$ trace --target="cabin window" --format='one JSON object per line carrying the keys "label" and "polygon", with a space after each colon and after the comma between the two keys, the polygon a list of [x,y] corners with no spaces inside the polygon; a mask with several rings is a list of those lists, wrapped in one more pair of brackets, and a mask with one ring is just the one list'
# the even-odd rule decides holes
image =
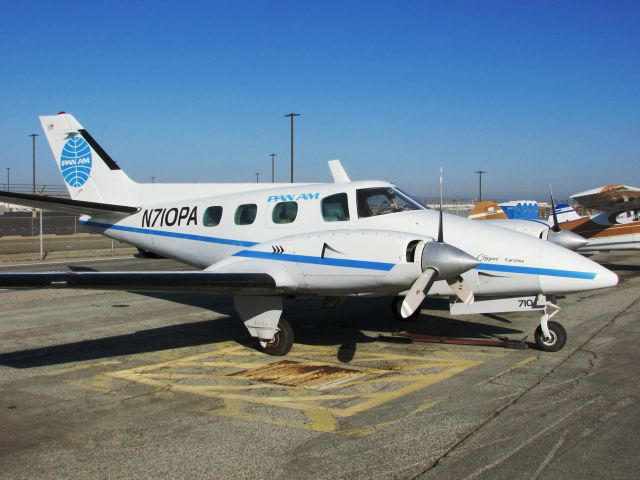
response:
{"label": "cabin window", "polygon": [[298,206],[297,202],[282,202],[275,205],[272,214],[272,219],[274,223],[279,224],[285,224],[292,223],[296,219],[298,210]]}
{"label": "cabin window", "polygon": [[236,212],[235,211],[234,221],[236,225],[247,225],[252,224],[255,220],[257,212],[257,204],[244,204],[237,207]]}
{"label": "cabin window", "polygon": [[204,213],[202,222],[204,226],[210,227],[217,226],[220,222],[223,210],[222,206],[211,206],[206,209]]}
{"label": "cabin window", "polygon": [[323,219],[328,222],[339,221],[346,221],[350,220],[349,213],[347,193],[339,193],[327,197],[322,200],[321,204]]}

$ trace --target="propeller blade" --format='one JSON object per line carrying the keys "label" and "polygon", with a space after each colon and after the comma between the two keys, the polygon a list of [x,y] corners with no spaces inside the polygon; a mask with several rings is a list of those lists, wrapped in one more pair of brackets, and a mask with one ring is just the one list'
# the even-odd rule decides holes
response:
{"label": "propeller blade", "polygon": [[439,218],[438,237],[437,241],[440,243],[444,243],[443,236],[443,212],[442,214],[443,206],[443,170],[440,166],[440,199]]}
{"label": "propeller blade", "polygon": [[553,225],[552,230],[558,233],[561,229],[559,225],[555,204],[555,203],[552,190],[551,185],[549,185],[550,189],[551,204],[551,208],[553,219]]}
{"label": "propeller blade", "polygon": [[447,280],[448,285],[449,285],[456,296],[464,303],[468,305],[474,303],[474,294],[472,290],[469,286],[463,279],[460,275],[455,279],[451,280]]}
{"label": "propeller blade", "polygon": [[436,280],[438,275],[436,269],[428,268],[418,277],[405,297],[401,306],[401,315],[403,318],[407,318],[413,314],[420,306],[424,300],[428,291]]}

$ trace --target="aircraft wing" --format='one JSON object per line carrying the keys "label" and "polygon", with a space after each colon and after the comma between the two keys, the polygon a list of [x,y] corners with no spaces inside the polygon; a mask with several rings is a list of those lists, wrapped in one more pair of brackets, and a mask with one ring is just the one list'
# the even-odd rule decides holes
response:
{"label": "aircraft wing", "polygon": [[0,202],[6,202],[19,205],[46,210],[57,211],[80,215],[95,215],[108,213],[135,214],[139,209],[138,207],[119,205],[107,204],[61,198],[19,193],[0,191]]}
{"label": "aircraft wing", "polygon": [[601,187],[576,194],[570,197],[585,207],[595,209],[606,212],[619,212],[636,209],[640,208],[640,188],[623,185],[608,185],[610,186]]}
{"label": "aircraft wing", "polygon": [[225,294],[238,293],[273,293],[276,287],[276,283],[273,277],[265,273],[220,273],[201,271],[192,272],[172,271],[153,271],[151,272],[54,272],[0,273],[0,288],[70,288],[112,290],[121,290],[143,292],[209,293],[221,293]]}

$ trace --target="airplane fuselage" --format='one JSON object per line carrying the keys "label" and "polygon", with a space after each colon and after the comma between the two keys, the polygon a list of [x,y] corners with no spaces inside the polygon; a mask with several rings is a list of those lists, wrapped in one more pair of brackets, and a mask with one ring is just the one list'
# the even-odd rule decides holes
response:
{"label": "airplane fuselage", "polygon": [[[215,185],[211,185],[212,196],[143,205],[138,213],[125,217],[112,214],[83,218],[84,225],[111,237],[203,269],[223,270],[233,264],[233,270],[267,271],[280,278],[281,292],[324,296],[356,294],[396,295],[406,291],[421,271],[420,251],[437,236],[439,212],[422,207],[404,211],[383,210],[374,215],[365,203],[364,193],[397,188],[390,183],[377,181],[359,181],[350,183],[257,185],[250,191],[229,192],[228,185],[223,195],[215,195]],[[593,262],[558,246],[524,234],[446,214],[443,222],[446,242],[466,252],[482,263],[462,276],[477,295],[516,295],[533,292],[560,293],[590,289],[611,281],[610,273]],[[451,296],[451,291],[445,281],[438,281],[429,294]]]}

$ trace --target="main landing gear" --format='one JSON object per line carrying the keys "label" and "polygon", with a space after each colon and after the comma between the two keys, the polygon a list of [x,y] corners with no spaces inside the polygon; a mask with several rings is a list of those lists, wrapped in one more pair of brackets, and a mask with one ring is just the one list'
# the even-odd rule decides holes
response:
{"label": "main landing gear", "polygon": [[234,305],[244,323],[252,337],[257,338],[260,349],[265,353],[275,356],[282,356],[287,354],[293,346],[293,331],[288,321],[281,317],[283,306],[281,297],[273,296],[249,296],[235,295],[234,300]]}
{"label": "main landing gear", "polygon": [[260,347],[263,352],[273,356],[284,356],[290,351],[293,345],[293,331],[287,319],[281,318],[278,323],[277,330],[272,339],[268,341],[266,340],[258,339]]}
{"label": "main landing gear", "polygon": [[408,317],[406,318],[402,317],[401,312],[401,307],[404,300],[404,296],[397,296],[393,298],[391,304],[391,311],[393,316],[396,321],[403,322],[412,322],[418,319],[421,314],[421,309],[419,308]]}

